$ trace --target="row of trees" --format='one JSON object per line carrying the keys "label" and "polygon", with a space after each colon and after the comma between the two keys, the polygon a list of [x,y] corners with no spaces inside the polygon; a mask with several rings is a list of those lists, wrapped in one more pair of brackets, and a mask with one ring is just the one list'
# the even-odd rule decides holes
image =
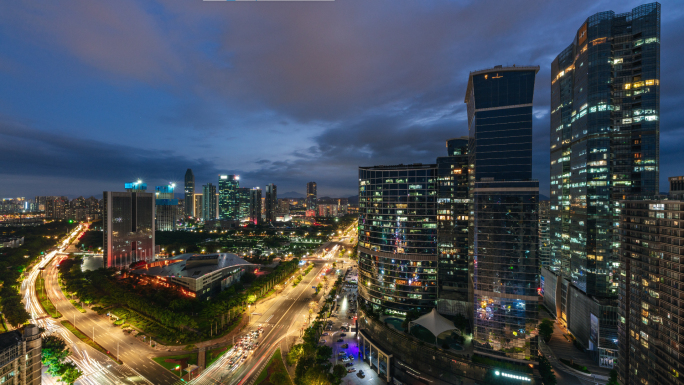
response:
{"label": "row of trees", "polygon": [[21,281],[27,268],[36,262],[42,254],[57,244],[62,237],[75,228],[78,224],[65,221],[55,221],[43,225],[32,227],[10,227],[2,229],[2,235],[18,237],[24,237],[24,244],[17,248],[3,248],[0,252],[0,287],[0,306],[6,320],[11,325],[18,326],[26,322],[31,317],[26,311],[19,292]]}
{"label": "row of trees", "polygon": [[65,341],[59,337],[53,335],[43,338],[42,343],[42,356],[41,358],[42,364],[48,367],[48,373],[54,377],[58,377],[60,382],[71,385],[83,374],[81,370],[77,368],[75,364],[67,360],[70,353]]}
{"label": "row of trees", "polygon": [[[224,291],[209,301],[198,301],[182,296],[176,289],[147,285],[139,285],[135,281],[117,279],[115,271],[110,269],[82,272],[77,259],[69,259],[61,264],[60,269],[61,277],[67,292],[76,294],[83,302],[103,307],[120,306],[133,310],[155,321],[167,331],[154,330],[155,334],[168,342],[172,340],[183,342],[203,339],[215,336],[220,326],[222,331],[244,312],[248,305],[264,295],[283,279],[298,268],[298,260],[283,262],[270,274],[258,277],[251,273],[245,273],[241,282]],[[249,282],[249,287],[245,290],[245,282]]]}
{"label": "row of trees", "polygon": [[342,382],[342,378],[347,375],[347,370],[343,365],[339,364],[333,367],[329,360],[332,358],[333,351],[331,347],[325,345],[319,346],[318,342],[323,325],[321,321],[314,321],[310,327],[306,329],[303,338],[303,343],[294,345],[287,356],[287,361],[289,365],[296,365],[295,372],[295,385],[318,385],[329,384],[338,385]]}

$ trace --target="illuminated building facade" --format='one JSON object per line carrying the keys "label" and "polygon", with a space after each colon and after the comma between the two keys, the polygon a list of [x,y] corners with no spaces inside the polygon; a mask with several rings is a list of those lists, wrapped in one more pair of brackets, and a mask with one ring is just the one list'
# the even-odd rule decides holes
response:
{"label": "illuminated building facade", "polygon": [[161,231],[172,231],[176,230],[178,220],[181,215],[179,203],[178,199],[175,199],[174,194],[175,184],[172,184],[164,186],[155,186],[155,197],[156,215],[155,219],[156,225],[156,230]]}
{"label": "illuminated building facade", "polygon": [[540,265],[543,267],[548,267],[550,260],[550,235],[549,231],[550,223],[550,201],[547,200],[539,202],[539,255]]}
{"label": "illuminated building facade", "polygon": [[[658,194],[659,158],[660,4],[652,3],[633,8],[630,13],[616,14],[611,11],[598,13],[590,17],[580,27],[571,44],[556,57],[551,67],[551,166],[550,227],[551,249],[549,271],[543,274],[552,279],[553,291],[545,290],[544,301],[548,308],[557,310],[557,317],[600,364],[611,368],[618,346],[612,342],[617,332],[617,319],[605,320],[599,328],[604,345],[589,344],[589,331],[586,327],[592,320],[586,306],[578,306],[579,312],[573,313],[571,303],[600,301],[606,312],[617,316],[619,256],[619,201],[626,199],[644,199]],[[575,293],[586,298],[580,300]]]}
{"label": "illuminated building facade", "polygon": [[317,187],[316,182],[309,182],[307,183],[306,194],[306,204],[307,210],[312,210],[316,213],[317,201]]}
{"label": "illuminated building facade", "polygon": [[3,333],[0,333],[0,384],[7,385],[40,385],[42,382],[41,371],[42,367],[41,360],[41,350],[42,342],[41,333],[39,327],[32,324],[24,325],[23,331],[15,330]]}
{"label": "illuminated building facade", "polygon": [[437,198],[436,194],[437,172],[435,165],[412,164],[408,165],[359,167],[359,240],[358,245],[359,265],[359,301],[376,309],[403,314],[414,309],[424,313],[434,308],[437,298],[437,271],[438,265],[437,242]]}
{"label": "illuminated building facade", "polygon": [[144,192],[147,185],[140,183],[126,183],[126,192],[115,192],[107,191],[103,192],[103,257],[106,268],[126,269],[132,262],[145,261],[150,261],[154,259],[155,233],[155,194]]}
{"label": "illuminated building facade", "polygon": [[203,186],[203,203],[203,208],[202,212],[204,221],[208,221],[217,219],[217,201],[216,186],[210,183]]}
{"label": "illuminated building facade", "polygon": [[239,211],[240,221],[248,221],[250,214],[250,202],[251,194],[249,188],[238,188]]}
{"label": "illuminated building facade", "polygon": [[684,384],[684,221],[684,200],[626,200],[621,203],[621,214],[619,223],[620,245],[619,295],[618,326],[618,379],[621,384]]}
{"label": "illuminated building facade", "polygon": [[196,214],[194,209],[195,207],[195,178],[193,173],[191,169],[187,169],[184,182],[185,203],[184,207],[186,216],[201,217]]}
{"label": "illuminated building facade", "polygon": [[532,114],[535,77],[540,67],[496,67],[470,73],[465,100],[467,104],[469,131],[469,192],[472,199],[468,251],[472,256],[473,266],[474,334],[473,341],[475,350],[512,359],[534,359],[537,355],[537,337],[534,332],[537,324],[539,275],[540,269],[538,258],[538,181],[532,179]]}
{"label": "illuminated building facade", "polygon": [[264,203],[265,219],[267,223],[275,222],[277,214],[278,207],[277,194],[277,186],[271,183],[266,186]]}
{"label": "illuminated building facade", "polygon": [[239,221],[239,202],[238,197],[239,179],[239,175],[219,175],[218,192],[219,196],[218,201],[219,210],[218,213],[218,218],[222,220],[230,220]]}
{"label": "illuminated building facade", "polygon": [[203,194],[201,193],[194,193],[193,196],[194,208],[193,206],[192,216],[198,219],[203,218]]}
{"label": "illuminated building facade", "polygon": [[470,198],[468,191],[468,153],[469,137],[463,137],[447,140],[446,144],[448,156],[437,158],[437,212],[438,234],[439,271],[438,278],[439,297],[437,309],[442,314],[461,314],[470,320],[472,316],[472,283],[469,272],[471,266],[468,253],[469,241],[468,235]]}
{"label": "illuminated building facade", "polygon": [[260,188],[256,187],[250,190],[250,202],[249,206],[250,210],[249,219],[253,224],[258,225],[262,224],[262,192]]}

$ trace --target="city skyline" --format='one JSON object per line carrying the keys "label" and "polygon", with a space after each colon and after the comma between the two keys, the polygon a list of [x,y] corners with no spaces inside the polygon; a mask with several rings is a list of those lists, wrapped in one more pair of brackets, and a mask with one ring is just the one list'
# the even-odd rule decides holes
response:
{"label": "city skyline", "polygon": [[[276,183],[282,191],[303,191],[303,184],[314,178],[321,186],[320,196],[352,196],[356,188],[355,168],[375,164],[395,164],[407,157],[427,163],[442,151],[443,137],[457,137],[467,134],[465,107],[459,102],[469,70],[501,64],[540,65],[540,71],[535,89],[533,177],[540,180],[540,193],[549,197],[549,135],[550,63],[567,44],[585,15],[610,9],[630,9],[640,1],[534,5],[534,16],[517,16],[522,6],[503,4],[493,9],[482,4],[394,4],[383,23],[366,23],[359,13],[375,14],[388,8],[384,5],[349,2],[329,4],[275,4],[265,11],[238,5],[232,14],[224,4],[164,5],[154,12],[141,6],[112,4],[51,10],[49,6],[32,9],[2,6],[5,24],[31,33],[10,35],[1,32],[6,49],[0,60],[0,70],[9,75],[0,80],[0,160],[3,197],[44,195],[89,196],[116,189],[123,180],[143,179],[151,185],[181,184],[184,170],[192,167],[199,185],[216,182],[217,174],[239,174],[248,186]],[[671,43],[682,31],[681,14],[670,0],[663,4],[662,42],[671,49],[662,51],[662,70],[671,76],[662,86],[660,191],[667,191],[667,175],[677,175],[676,151],[680,146],[681,119],[675,110],[680,98],[674,87],[682,73],[676,66],[680,46]],[[282,48],[264,47],[253,52],[239,39],[276,31],[282,35]],[[134,22],[130,32],[116,18],[106,19],[107,14],[124,15]],[[334,35],[335,27],[352,21],[357,24],[341,37]],[[176,29],[182,32],[200,24],[208,26],[181,37],[164,33]],[[485,12],[490,22],[474,24],[466,15]],[[243,23],[237,19],[262,19],[267,28],[257,31],[256,23]],[[70,14],[82,15],[83,24],[61,22]],[[284,64],[274,75],[264,75],[273,61]],[[104,27],[120,32],[115,42],[108,40]],[[373,53],[377,63],[367,64],[368,51]],[[321,30],[316,39],[303,40],[316,30]],[[279,17],[285,12],[301,22]],[[128,139],[134,132],[141,140],[137,143]],[[515,31],[516,43],[504,37]],[[257,139],[261,146],[243,146]],[[300,50],[296,49],[302,40],[309,42]]]}

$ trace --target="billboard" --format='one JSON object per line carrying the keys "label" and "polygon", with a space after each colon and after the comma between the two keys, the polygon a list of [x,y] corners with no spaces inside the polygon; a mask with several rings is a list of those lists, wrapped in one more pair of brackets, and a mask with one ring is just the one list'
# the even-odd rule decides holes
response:
{"label": "billboard", "polygon": [[598,318],[592,313],[590,313],[590,327],[589,346],[589,350],[598,350],[599,322]]}

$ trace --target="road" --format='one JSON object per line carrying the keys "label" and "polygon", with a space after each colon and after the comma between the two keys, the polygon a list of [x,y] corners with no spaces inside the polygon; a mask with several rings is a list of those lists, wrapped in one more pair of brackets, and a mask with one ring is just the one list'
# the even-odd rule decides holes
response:
{"label": "road", "polygon": [[[320,280],[320,274],[333,257],[333,251],[325,253],[324,248],[329,248],[329,244],[323,244],[314,255],[324,258],[309,260],[315,264],[313,270],[294,288],[288,283],[287,287],[279,296],[278,300],[273,302],[269,308],[259,313],[258,319],[254,319],[245,333],[253,331],[260,327],[265,328],[259,340],[259,345],[242,364],[236,367],[228,364],[234,354],[233,348],[216,361],[191,383],[196,384],[206,384],[251,385],[272,355],[276,348],[280,346],[287,336],[300,336],[301,331],[308,326],[310,304],[314,302],[318,303],[323,296],[322,292],[315,296],[312,287],[317,285]],[[315,313],[311,316],[311,320],[315,318]]]}
{"label": "road", "polygon": [[[60,324],[60,320],[55,320],[44,312],[35,293],[35,283],[42,269],[55,260],[58,255],[70,244],[85,227],[80,225],[65,239],[58,249],[49,253],[27,273],[27,277],[22,281],[21,291],[27,311],[31,316],[31,322],[36,325],[45,329],[43,336],[52,335],[57,335],[64,339],[71,350],[72,354],[69,359],[75,363],[84,374],[77,382],[77,384],[128,384],[151,383],[139,375],[136,371],[126,365],[116,365],[105,355],[82,342]],[[56,384],[57,380],[44,371],[42,377],[42,384]]]}
{"label": "road", "polygon": [[[159,351],[155,350],[145,343],[124,332],[121,328],[116,326],[106,318],[98,315],[92,311],[82,313],[77,310],[64,295],[58,284],[58,270],[56,266],[59,259],[57,258],[48,265],[43,273],[49,298],[64,317],[75,325],[81,331],[116,356],[118,351],[118,358],[128,366],[145,378],[151,380],[155,384],[172,384],[180,378],[153,361],[151,357],[159,355]],[[113,361],[109,359],[109,363],[116,365]]]}

